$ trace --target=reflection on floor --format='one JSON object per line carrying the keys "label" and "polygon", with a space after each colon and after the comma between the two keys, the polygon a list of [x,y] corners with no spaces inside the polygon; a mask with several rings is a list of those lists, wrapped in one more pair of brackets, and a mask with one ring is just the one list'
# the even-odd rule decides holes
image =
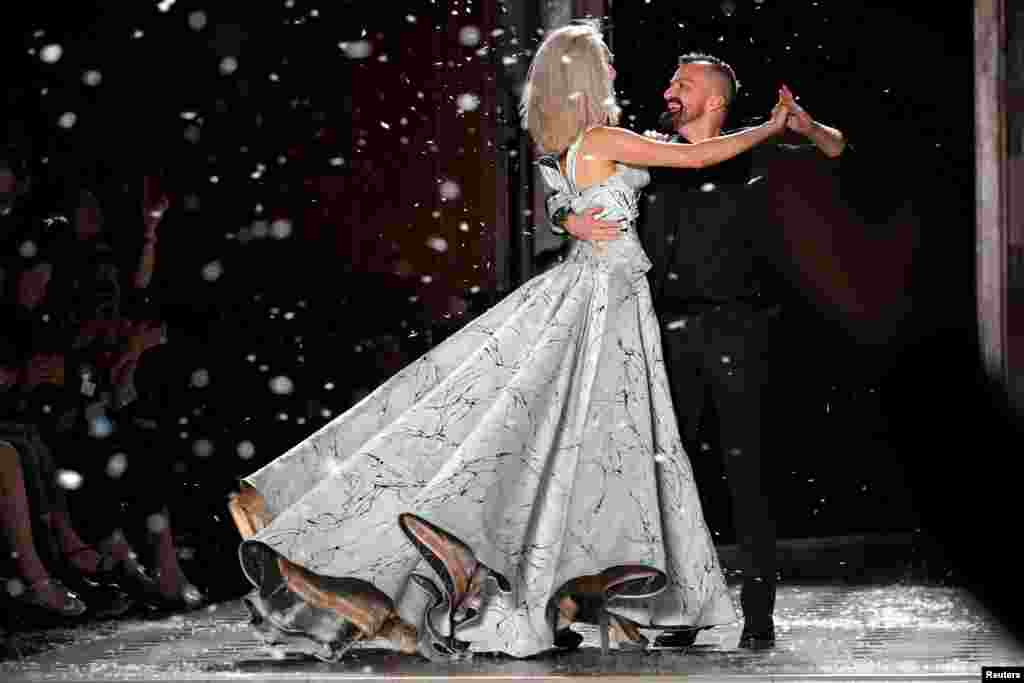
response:
{"label": "reflection on floor", "polygon": [[[612,680],[636,680],[657,674],[659,680],[903,680],[981,680],[981,666],[1024,666],[1024,644],[1017,641],[963,589],[901,581],[885,585],[787,584],[780,586],[776,615],[778,641],[775,650],[751,652],[736,649],[739,625],[704,632],[691,650],[600,654],[595,631],[589,630],[583,650],[522,660],[479,655],[469,663],[444,666],[384,651],[377,642],[350,652],[341,663],[328,664],[262,645],[249,627],[247,613],[239,601],[226,602],[195,613],[154,620],[126,620],[93,624],[50,634],[64,644],[51,650],[0,663],[0,678],[7,681],[164,679],[217,681],[235,679],[306,681],[336,679],[389,680],[411,677],[421,680],[454,677],[464,680],[508,678],[561,679],[602,675]],[[20,632],[9,648],[33,634]]]}

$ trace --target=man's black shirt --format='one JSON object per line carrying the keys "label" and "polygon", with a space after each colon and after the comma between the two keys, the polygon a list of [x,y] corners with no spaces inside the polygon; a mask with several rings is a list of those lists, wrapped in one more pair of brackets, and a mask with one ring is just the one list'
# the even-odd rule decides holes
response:
{"label": "man's black shirt", "polygon": [[[767,176],[781,155],[822,154],[812,145],[790,145],[764,143],[725,162],[703,169],[652,168],[640,225],[640,236],[653,264],[650,280],[655,300],[660,309],[669,313],[694,301],[756,299],[769,303],[778,296],[778,260],[783,252],[781,228],[772,217],[767,194]],[[686,141],[677,135],[672,141]]]}

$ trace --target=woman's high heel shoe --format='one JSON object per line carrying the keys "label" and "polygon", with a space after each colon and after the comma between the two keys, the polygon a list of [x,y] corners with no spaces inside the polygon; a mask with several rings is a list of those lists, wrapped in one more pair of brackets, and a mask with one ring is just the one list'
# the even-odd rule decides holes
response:
{"label": "woman's high heel shoe", "polygon": [[231,516],[243,539],[249,539],[270,524],[271,518],[264,499],[257,489],[243,482],[239,493],[232,495],[228,505]]}
{"label": "woman's high heel shoe", "polygon": [[206,596],[193,584],[186,579],[183,574],[179,574],[179,583],[177,591],[170,597],[159,590],[159,581],[162,571],[158,569],[153,572],[152,583],[148,585],[145,591],[147,607],[153,612],[161,613],[170,612],[193,611],[203,606],[206,602]]}
{"label": "woman's high heel shoe", "polygon": [[324,661],[335,662],[356,642],[376,638],[388,639],[398,651],[409,654],[417,652],[417,630],[400,618],[390,597],[368,582],[352,578],[338,578],[321,576],[289,561],[262,543],[243,543],[241,554],[243,567],[251,580],[259,587],[244,598],[254,623],[273,642],[304,643],[311,648],[310,654]]}
{"label": "woman's high heel shoe", "polygon": [[428,595],[429,601],[424,611],[419,629],[418,650],[428,660],[441,663],[470,659],[472,655],[468,647],[468,643],[454,639],[438,630],[436,624],[437,619],[446,619],[451,611],[450,599],[430,579],[414,572],[409,578]]}
{"label": "woman's high heel shoe", "polygon": [[578,577],[567,582],[553,595],[548,604],[548,619],[555,633],[555,645],[573,650],[580,645],[583,639],[569,628],[572,622],[596,624],[599,628],[602,654],[607,654],[610,649],[610,636],[615,635],[621,649],[645,649],[648,641],[639,631],[634,623],[608,611],[608,603],[613,600],[622,601],[650,599],[661,593],[667,587],[667,576],[659,570],[641,565],[616,565],[597,574]]}
{"label": "woman's high heel shoe", "polygon": [[[74,618],[82,616],[88,608],[85,602],[58,580],[52,577],[48,577],[29,584],[24,591],[15,597],[16,602],[40,610],[48,616],[63,618]],[[46,598],[45,593],[51,593],[57,598],[56,602]]]}
{"label": "woman's high heel shoe", "polygon": [[[423,558],[443,581],[447,597],[447,638],[444,646],[450,652],[463,652],[467,647],[455,638],[458,627],[467,626],[481,618],[484,599],[490,591],[505,593],[511,592],[511,585],[507,578],[478,561],[472,549],[460,539],[422,518],[410,513],[399,514],[398,523],[403,532]],[[430,594],[430,590],[421,581],[425,576],[415,581]],[[435,609],[435,605],[428,608],[428,616]]]}

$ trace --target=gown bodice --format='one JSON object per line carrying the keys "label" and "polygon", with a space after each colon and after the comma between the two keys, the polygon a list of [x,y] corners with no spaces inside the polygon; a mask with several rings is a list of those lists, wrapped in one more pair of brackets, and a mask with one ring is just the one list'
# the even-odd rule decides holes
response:
{"label": "gown bodice", "polygon": [[566,169],[567,173],[563,174],[559,165],[553,157],[547,157],[541,161],[540,168],[547,184],[553,190],[563,192],[571,197],[571,208],[574,213],[580,214],[595,207],[603,209],[597,217],[602,220],[621,221],[624,228],[623,237],[613,241],[596,243],[574,240],[565,260],[571,263],[591,263],[600,267],[614,270],[623,269],[645,273],[650,269],[651,264],[640,243],[637,233],[638,201],[640,190],[650,182],[650,175],[647,169],[620,163],[616,164],[616,171],[605,180],[580,190],[576,185],[575,180],[578,154],[585,132],[570,146],[566,156]]}

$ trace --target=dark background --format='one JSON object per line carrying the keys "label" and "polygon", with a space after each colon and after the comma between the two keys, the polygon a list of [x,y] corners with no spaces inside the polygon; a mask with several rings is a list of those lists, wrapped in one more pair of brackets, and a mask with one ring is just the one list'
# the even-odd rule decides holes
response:
{"label": "dark background", "polygon": [[[495,245],[523,222],[518,215],[501,225],[494,170],[515,167],[514,86],[540,36],[503,26],[503,3],[418,2],[250,3],[174,3],[166,13],[150,3],[38,2],[3,27],[8,134],[37,176],[39,211],[60,213],[66,190],[84,183],[99,188],[118,248],[135,249],[139,174],[158,171],[175,202],[162,224],[153,294],[172,330],[155,373],[170,379],[158,405],[168,457],[179,465],[174,526],[190,556],[188,575],[218,596],[243,589],[233,552],[237,537],[224,507],[235,480],[283,452],[504,293],[494,270]],[[856,168],[838,179],[805,167],[780,180],[778,209],[803,243],[827,246],[798,259],[806,268],[785,278],[786,325],[768,424],[782,538],[916,531],[940,549],[934,579],[969,583],[1009,620],[1019,619],[1015,555],[1015,436],[978,370],[974,300],[973,39],[970,3],[926,3],[895,9],[884,3],[790,0],[688,2],[615,2],[609,18],[625,124],[639,131],[653,127],[679,52],[709,51],[734,64],[743,86],[734,125],[768,112],[779,81],[789,84],[813,116],[844,131],[856,150]],[[694,453],[709,525],[719,542],[732,542],[726,490],[716,456]],[[290,236],[253,238],[254,221],[290,220]],[[487,53],[459,43],[459,29],[480,25]],[[451,202],[438,197],[438,185],[446,176],[458,179],[463,197]],[[481,94],[480,110],[460,113],[452,102],[465,91]],[[370,57],[354,58],[338,45],[366,39],[374,46]],[[37,50],[52,42],[64,47],[57,64],[42,63]],[[281,396],[267,387],[276,374],[292,378],[296,390]],[[191,448],[199,437],[214,442],[214,455],[198,459]],[[189,27],[188,13],[202,9],[207,21],[200,31]],[[241,459],[236,446],[246,440],[255,444],[255,458]],[[238,70],[225,74],[217,68],[224,56],[238,58]],[[201,272],[216,260],[224,273],[212,283]],[[88,68],[103,73],[99,87],[82,84]],[[211,373],[208,387],[191,385],[197,368]],[[66,110],[78,114],[71,130],[56,125]],[[449,244],[442,252],[424,245],[438,234]],[[129,467],[145,466],[146,454],[129,454]]]}

